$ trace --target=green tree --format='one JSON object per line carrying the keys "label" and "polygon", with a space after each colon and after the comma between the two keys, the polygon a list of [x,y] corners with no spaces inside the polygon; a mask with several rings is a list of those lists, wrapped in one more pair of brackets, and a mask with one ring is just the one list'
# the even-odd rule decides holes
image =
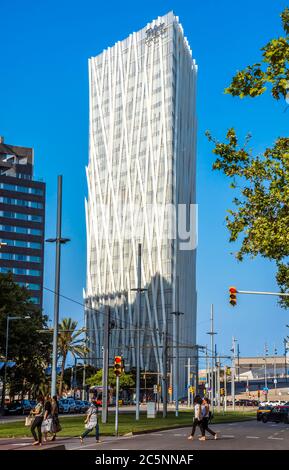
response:
{"label": "green tree", "polygon": [[71,353],[73,357],[79,357],[83,358],[87,354],[88,350],[85,345],[85,339],[83,338],[84,328],[77,330],[78,323],[70,318],[64,318],[59,326],[58,347],[59,355],[62,359],[61,371],[59,385],[59,395],[61,395],[62,391],[64,375],[66,361],[67,359],[68,353]]}
{"label": "green tree", "polygon": [[[5,355],[6,333],[7,317],[10,316],[20,317],[20,319],[11,321],[9,327],[8,359],[16,362],[16,366],[11,369],[7,368],[7,384],[9,388],[11,397],[16,393],[24,394],[32,392],[34,387],[38,385],[45,380],[45,375],[44,370],[50,360],[51,348],[50,339],[43,335],[38,331],[47,327],[47,317],[41,313],[40,309],[31,302],[29,292],[23,287],[21,287],[13,281],[12,274],[0,274],[0,356],[4,359]],[[1,371],[2,377],[4,373],[4,367]],[[23,318],[30,315],[30,319]]]}
{"label": "green tree", "polygon": [[[234,208],[229,210],[226,220],[231,242],[242,241],[236,256],[241,262],[246,254],[252,257],[259,255],[274,261],[277,267],[276,279],[282,292],[289,290],[289,137],[280,137],[261,154],[255,156],[249,146],[250,134],[241,145],[234,128],[230,128],[227,133],[225,142],[218,141],[207,131],[207,136],[214,145],[213,153],[217,156],[212,169],[220,171],[231,179],[231,186],[237,195],[233,198]],[[236,73],[230,85],[224,92],[242,98],[247,96],[253,98],[264,93],[269,87],[273,99],[277,100],[288,97],[289,83],[289,11],[287,7],[281,15],[284,32],[284,36],[272,40],[261,49],[263,53],[260,61]],[[281,300],[281,306],[289,306],[289,301]]]}
{"label": "green tree", "polygon": [[[120,375],[119,385],[120,384],[120,389],[127,389],[131,388],[135,386],[135,382],[133,377],[132,374],[128,373],[124,373]],[[87,384],[91,386],[102,385],[102,369],[100,369],[97,373],[93,375],[87,380]],[[114,372],[114,368],[109,368],[108,381],[108,385],[113,388],[115,388],[116,384],[116,377]]]}

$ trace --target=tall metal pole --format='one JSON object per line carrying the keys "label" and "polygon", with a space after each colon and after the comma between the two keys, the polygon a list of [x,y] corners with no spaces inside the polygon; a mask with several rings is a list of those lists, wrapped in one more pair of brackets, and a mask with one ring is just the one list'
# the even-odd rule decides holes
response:
{"label": "tall metal pole", "polygon": [[[83,362],[83,372],[82,391],[82,400],[85,400],[86,398],[85,381],[86,383],[86,351],[85,354]],[[85,338],[85,347],[87,350],[87,316],[86,307],[85,309],[84,316],[84,320]]]}
{"label": "tall metal pole", "polygon": [[231,376],[231,390],[232,400],[233,410],[235,410],[235,358],[236,354],[235,347],[235,343],[236,341],[234,337],[232,339],[232,347],[233,355],[232,359]]}
{"label": "tall metal pole", "polygon": [[62,215],[62,175],[58,175],[58,180],[57,203],[57,217],[56,240],[56,247],[55,270],[55,284],[54,307],[54,313],[53,336],[53,346],[52,367],[51,396],[56,395],[57,371],[58,335],[59,311],[60,275],[61,248],[61,237]]}
{"label": "tall metal pole", "polygon": [[212,353],[211,362],[211,392],[212,410],[213,413],[214,409],[214,311],[213,304],[211,304],[211,319],[210,317],[211,325],[211,329],[210,333],[211,337],[211,355]]}
{"label": "tall metal pole", "polygon": [[163,352],[162,350],[163,356],[163,367],[162,386],[163,406],[163,418],[167,418],[167,401],[168,397],[167,382],[167,332],[165,328],[165,331],[163,335]]}
{"label": "tall metal pole", "polygon": [[265,352],[264,357],[265,364],[264,377],[264,383],[265,387],[266,397],[267,399],[267,393],[268,395],[267,390],[267,345],[265,342],[264,349],[264,354]]}
{"label": "tall metal pole", "polygon": [[220,412],[221,401],[220,400],[220,357],[217,363],[217,387],[218,403],[218,412]]}
{"label": "tall metal pole", "polygon": [[104,314],[103,345],[103,362],[102,385],[102,423],[107,423],[108,407],[108,379],[109,357],[109,333],[110,311],[110,307],[106,305],[104,309]]}
{"label": "tall metal pole", "polygon": [[8,348],[9,328],[9,314],[6,319],[6,337],[5,354],[4,373],[4,377],[2,387],[2,392],[1,407],[3,408],[5,404],[6,389],[7,377],[7,370],[8,352]]}
{"label": "tall metal pole", "polygon": [[140,404],[140,326],[141,304],[141,248],[141,244],[138,244],[138,271],[137,275],[138,279],[137,293],[138,297],[137,318],[137,325],[136,346],[136,420],[139,420]]}
{"label": "tall metal pole", "polygon": [[118,424],[119,406],[119,377],[117,374],[116,379],[116,404],[115,421],[115,433],[117,437],[118,435]]}
{"label": "tall metal pole", "polygon": [[224,409],[226,413],[227,410],[227,368],[225,365],[224,370]]}
{"label": "tall metal pole", "polygon": [[284,340],[284,369],[285,380],[287,383],[287,341],[285,337]]}
{"label": "tall metal pole", "polygon": [[190,388],[191,384],[190,375],[190,357],[188,357],[187,370],[187,406],[190,407],[190,393],[191,395]]}
{"label": "tall metal pole", "polygon": [[277,381],[276,364],[276,358],[277,352],[275,344],[274,345],[274,380],[275,396],[277,393]]}
{"label": "tall metal pole", "polygon": [[240,355],[239,342],[237,345],[237,351],[238,367],[237,378],[237,382],[239,382],[240,378],[239,379],[240,371]]}

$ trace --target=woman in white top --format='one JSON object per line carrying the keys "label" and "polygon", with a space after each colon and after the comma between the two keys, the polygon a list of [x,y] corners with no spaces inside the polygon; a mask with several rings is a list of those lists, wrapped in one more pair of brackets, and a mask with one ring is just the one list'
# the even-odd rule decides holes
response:
{"label": "woman in white top", "polygon": [[95,438],[97,443],[100,442],[99,438],[99,434],[98,413],[98,409],[96,405],[95,405],[93,401],[92,400],[89,408],[87,412],[87,416],[85,420],[85,427],[86,429],[80,437],[81,445],[83,442],[83,438],[86,437],[95,427]]}
{"label": "woman in white top", "polygon": [[201,409],[202,399],[198,394],[194,399],[193,403],[194,405],[194,418],[192,430],[191,435],[187,438],[191,441],[194,437],[195,431],[196,431],[196,427],[199,426],[202,431],[201,425],[202,421],[202,411]]}

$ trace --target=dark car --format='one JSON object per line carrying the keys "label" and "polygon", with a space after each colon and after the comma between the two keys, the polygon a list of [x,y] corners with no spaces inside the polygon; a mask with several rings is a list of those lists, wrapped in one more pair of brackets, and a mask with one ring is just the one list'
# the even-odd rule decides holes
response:
{"label": "dark car", "polygon": [[287,406],[277,406],[272,408],[269,412],[262,415],[262,419],[263,423],[270,422],[268,421],[278,423],[283,422],[287,424],[289,424],[289,407]]}
{"label": "dark car", "polygon": [[268,413],[272,410],[272,406],[268,405],[264,406],[260,406],[257,411],[256,418],[257,416],[257,421],[261,421],[263,416],[263,415]]}
{"label": "dark car", "polygon": [[17,401],[15,401],[4,405],[4,411],[5,415],[19,415],[23,414],[23,408],[21,402]]}

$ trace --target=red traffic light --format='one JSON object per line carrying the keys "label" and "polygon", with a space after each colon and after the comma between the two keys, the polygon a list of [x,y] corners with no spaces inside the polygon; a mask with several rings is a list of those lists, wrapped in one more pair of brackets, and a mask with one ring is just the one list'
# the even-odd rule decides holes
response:
{"label": "red traffic light", "polygon": [[236,306],[237,302],[237,291],[236,287],[233,286],[229,288],[230,298],[230,300],[229,301],[232,306]]}
{"label": "red traffic light", "polygon": [[115,356],[115,362],[114,360],[115,364],[121,364],[122,360],[122,357],[120,356]]}

